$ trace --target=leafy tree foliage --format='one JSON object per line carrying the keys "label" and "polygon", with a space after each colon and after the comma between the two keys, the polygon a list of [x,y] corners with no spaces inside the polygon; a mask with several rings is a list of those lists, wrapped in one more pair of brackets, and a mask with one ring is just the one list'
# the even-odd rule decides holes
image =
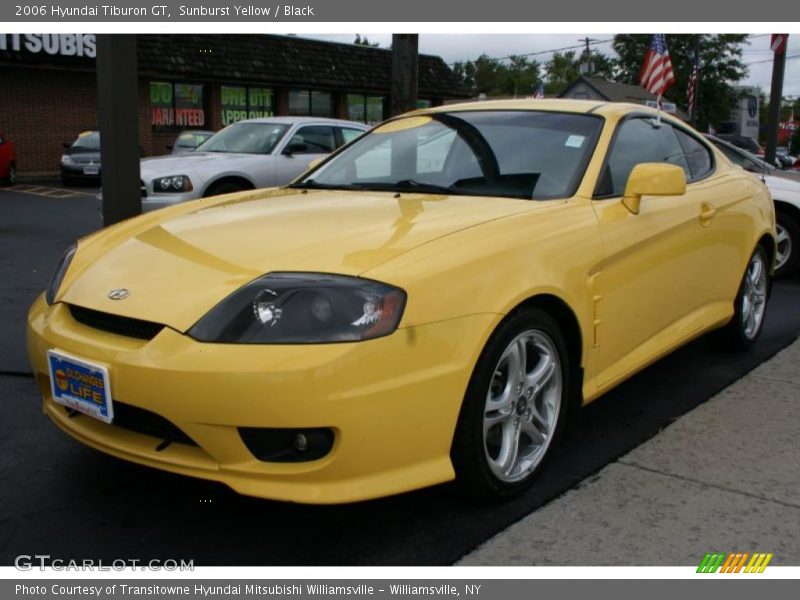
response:
{"label": "leafy tree foliage", "polygon": [[539,63],[524,56],[512,56],[504,60],[493,59],[483,53],[476,60],[456,62],[453,66],[453,72],[463,83],[465,87],[474,96],[485,94],[489,96],[518,96],[522,97],[530,95],[541,80]]}
{"label": "leafy tree foliage", "polygon": [[[704,130],[710,122],[715,128],[728,119],[738,100],[738,95],[729,82],[738,82],[747,76],[748,70],[742,59],[743,48],[747,41],[747,35],[735,34],[711,34],[671,35],[667,34],[666,38],[676,80],[665,96],[688,112],[687,99],[688,84],[694,62],[695,46],[698,52],[698,113],[696,121],[699,129]],[[635,84],[639,83],[638,78],[650,39],[650,35],[634,34],[621,34],[614,37],[613,47],[619,56],[617,77],[618,81]]]}
{"label": "leafy tree foliage", "polygon": [[379,43],[375,42],[371,42],[366,36],[363,37],[359,35],[361,34],[357,34],[353,43],[356,45],[370,47],[379,47]]}
{"label": "leafy tree foliage", "polygon": [[[575,51],[555,52],[551,58],[545,65],[544,69],[546,73],[547,83],[544,90],[549,94],[558,94],[565,90],[567,86],[581,75],[581,63],[586,62],[587,54],[585,50],[578,55]],[[610,80],[614,80],[616,60],[601,53],[593,48],[588,55],[591,68],[590,75]]]}

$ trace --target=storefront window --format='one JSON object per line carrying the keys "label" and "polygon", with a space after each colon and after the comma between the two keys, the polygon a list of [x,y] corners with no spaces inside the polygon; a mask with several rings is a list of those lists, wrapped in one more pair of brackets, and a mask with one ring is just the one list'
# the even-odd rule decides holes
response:
{"label": "storefront window", "polygon": [[330,117],[333,113],[333,103],[331,93],[327,92],[303,90],[291,90],[289,93],[289,114],[293,116],[305,116],[309,115],[321,117]]}
{"label": "storefront window", "polygon": [[310,113],[312,116],[323,117],[331,117],[333,114],[333,105],[331,93],[327,92],[311,91],[311,109]]}
{"label": "storefront window", "polygon": [[369,96],[362,94],[348,94],[347,98],[348,106],[348,117],[350,120],[362,122],[370,124],[377,124],[383,120],[383,112],[384,98],[381,96]]}
{"label": "storefront window", "polygon": [[273,90],[268,88],[221,86],[222,123],[223,127],[244,119],[268,117],[274,115],[273,102]]}
{"label": "storefront window", "polygon": [[205,126],[204,86],[200,84],[194,84],[163,82],[150,82],[151,125],[157,129],[184,128],[196,128]]}

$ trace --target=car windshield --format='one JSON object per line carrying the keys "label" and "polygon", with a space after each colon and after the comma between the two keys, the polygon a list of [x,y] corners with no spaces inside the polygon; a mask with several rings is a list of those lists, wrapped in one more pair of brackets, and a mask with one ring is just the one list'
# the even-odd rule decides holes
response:
{"label": "car windshield", "polygon": [[213,132],[186,132],[179,135],[177,142],[177,146],[184,148],[195,148],[207,140],[214,135]]}
{"label": "car windshield", "polygon": [[476,110],[405,117],[387,122],[356,141],[343,152],[293,186],[300,187],[363,189],[508,197],[526,199],[546,199],[570,196],[574,193],[590,157],[603,122],[601,118],[592,115],[529,111],[500,111]]}
{"label": "car windshield", "polygon": [[79,134],[77,139],[72,143],[71,147],[75,149],[91,150],[100,151],[100,135],[98,131],[87,131]]}
{"label": "car windshield", "polygon": [[274,123],[239,122],[228,126],[208,139],[197,148],[198,152],[246,153],[251,154],[269,154],[278,143],[289,128],[288,124]]}

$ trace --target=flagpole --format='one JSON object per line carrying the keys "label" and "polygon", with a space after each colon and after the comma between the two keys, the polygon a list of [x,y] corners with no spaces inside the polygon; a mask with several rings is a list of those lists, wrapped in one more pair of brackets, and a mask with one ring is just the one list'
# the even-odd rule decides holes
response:
{"label": "flagpole", "polygon": [[656,109],[657,107],[657,119],[656,121],[659,126],[661,123],[661,94],[658,94],[656,104],[657,104]]}

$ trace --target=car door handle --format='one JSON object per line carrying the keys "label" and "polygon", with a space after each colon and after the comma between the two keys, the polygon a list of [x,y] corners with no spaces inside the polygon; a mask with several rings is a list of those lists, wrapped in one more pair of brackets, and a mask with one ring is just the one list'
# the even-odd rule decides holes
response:
{"label": "car door handle", "polygon": [[701,208],[700,219],[701,224],[705,226],[709,224],[717,212],[715,208],[711,205],[707,203],[703,203]]}

